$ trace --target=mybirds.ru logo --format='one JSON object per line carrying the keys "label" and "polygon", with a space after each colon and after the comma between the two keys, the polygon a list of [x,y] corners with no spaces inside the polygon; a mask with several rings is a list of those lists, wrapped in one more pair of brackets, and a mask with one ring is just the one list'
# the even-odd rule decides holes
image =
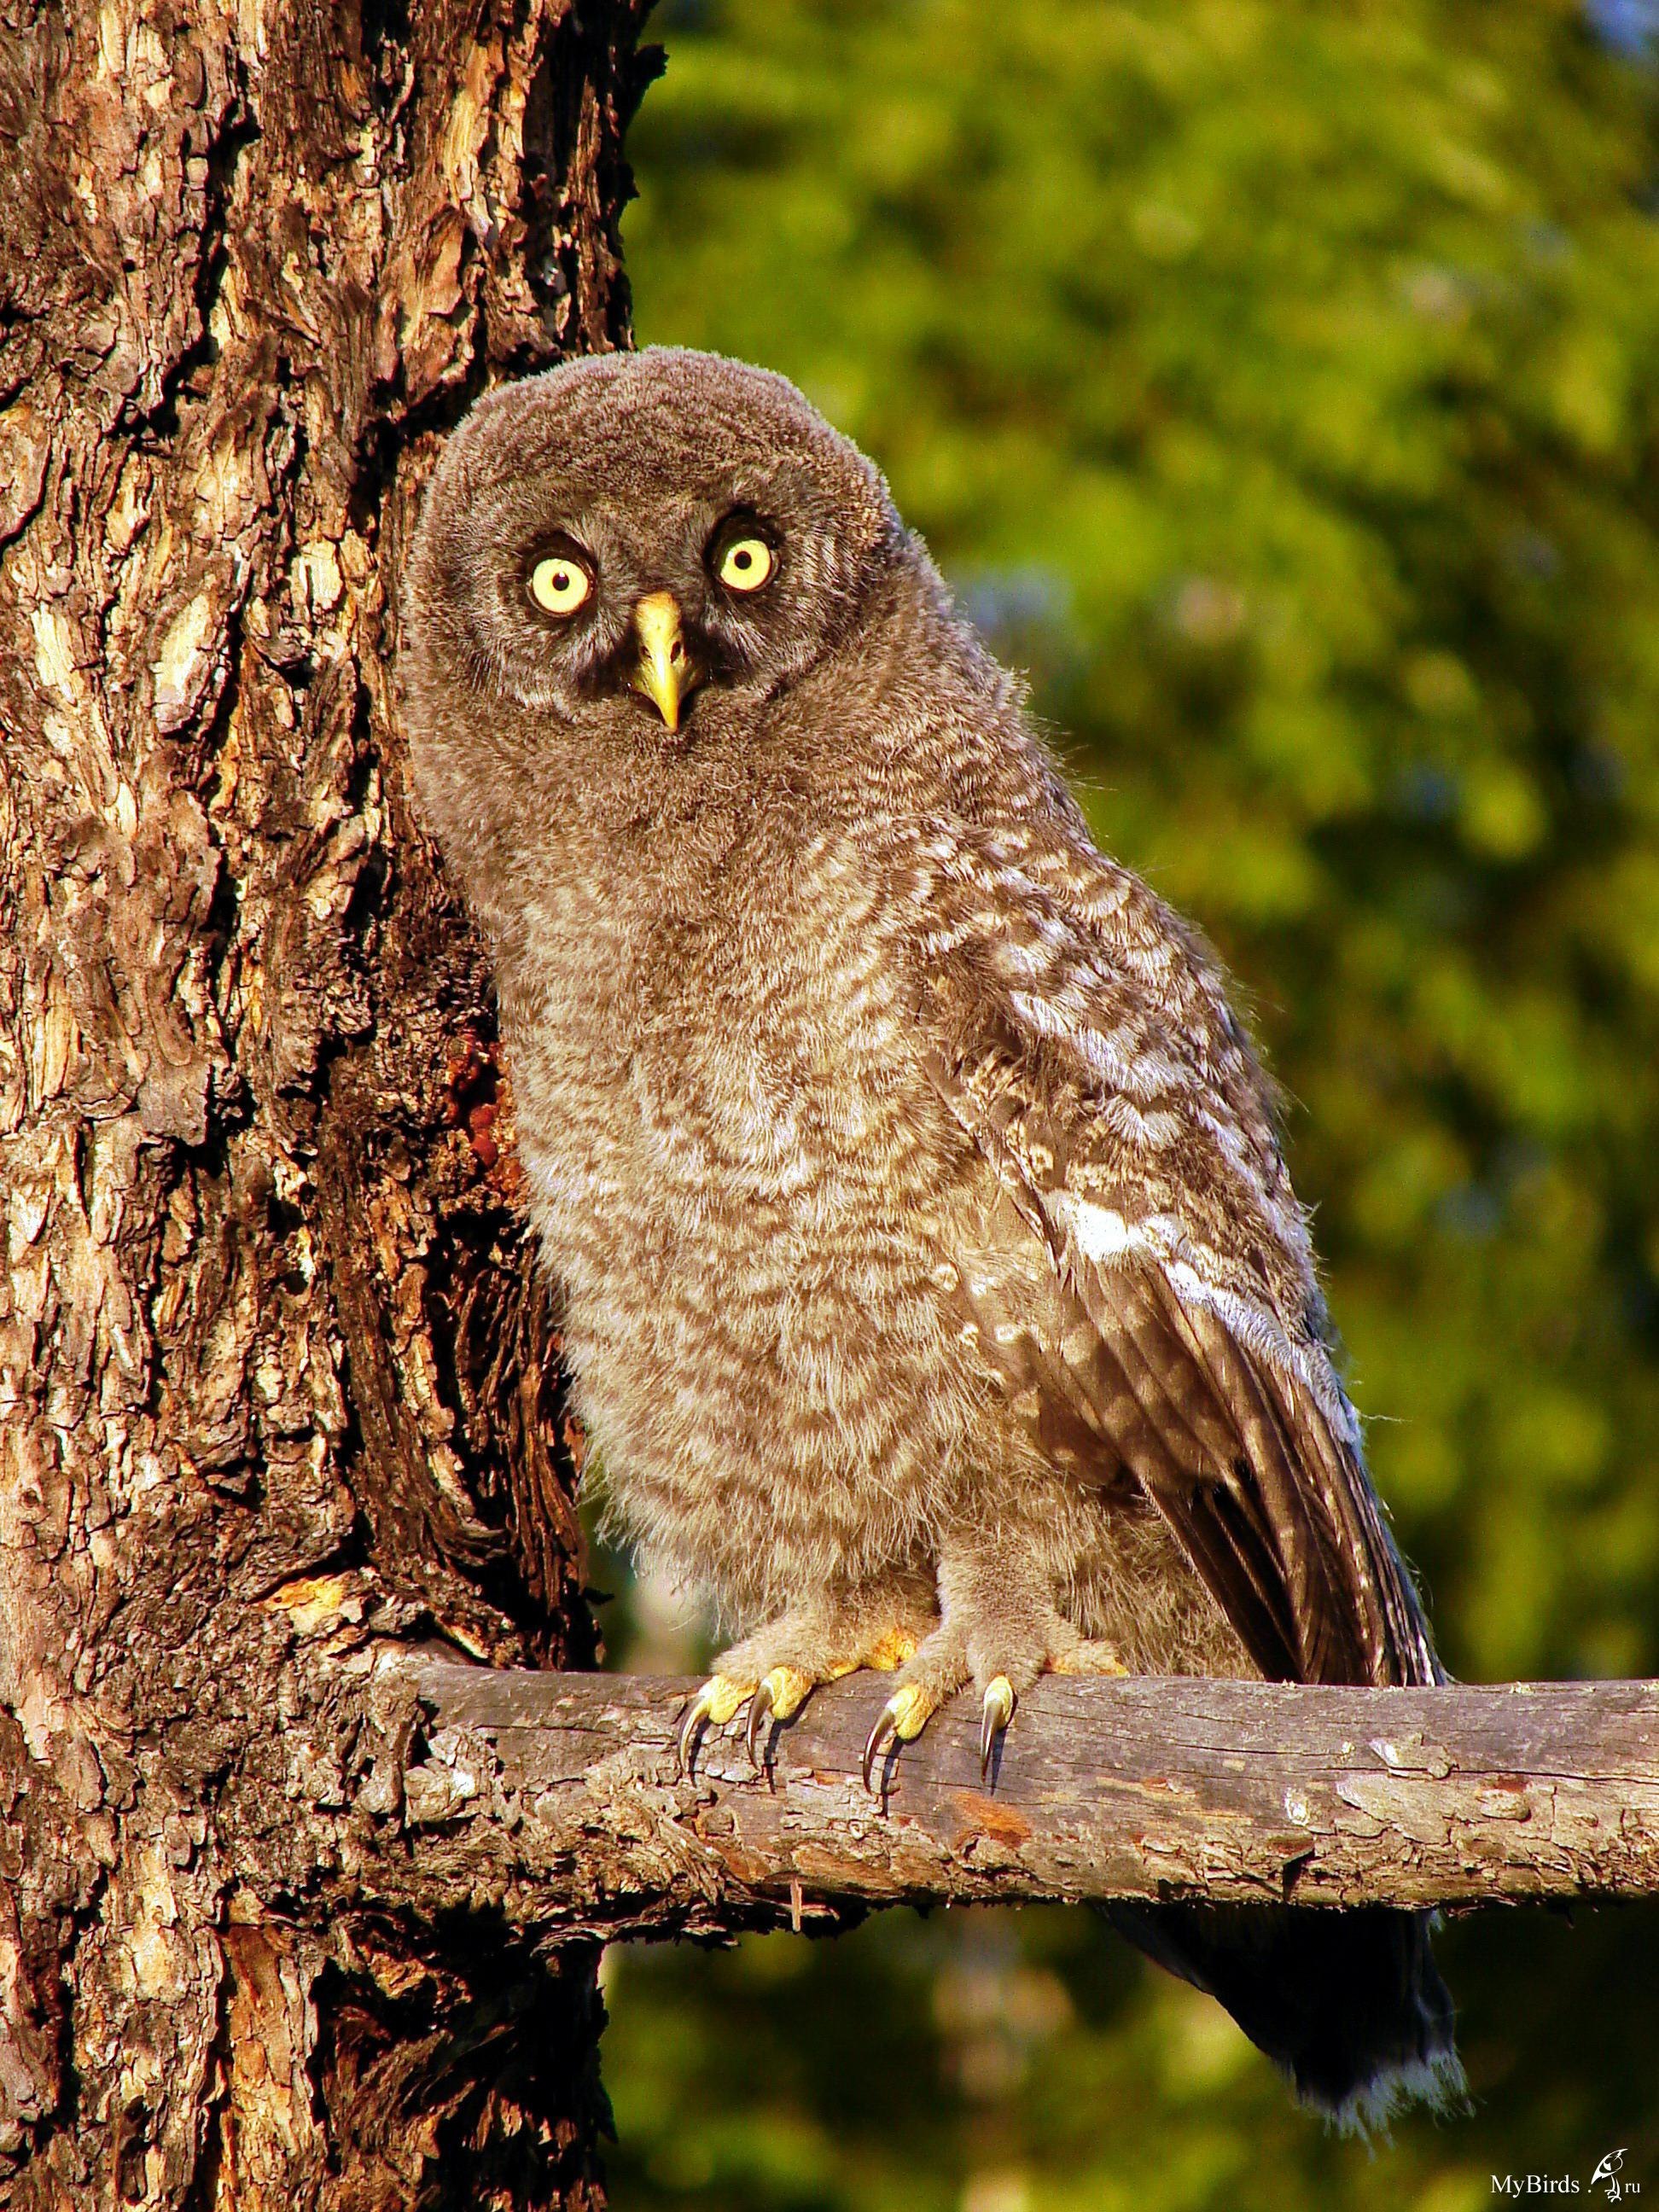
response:
{"label": "mybirds.ru logo", "polygon": [[1610,2201],[1616,2202],[1626,2194],[1637,2195],[1641,2194],[1640,2183],[1622,2181],[1620,2173],[1626,2154],[1623,2148],[1607,2153],[1600,2161],[1591,2177],[1591,2187],[1602,2186]]}
{"label": "mybirds.ru logo", "polygon": [[1547,2196],[1577,2197],[1588,2190],[1601,2193],[1608,2203],[1641,2195],[1641,2183],[1623,2178],[1622,2169],[1628,2151],[1621,2148],[1607,2152],[1598,2162],[1587,2185],[1572,2173],[1491,2174],[1491,2185],[1492,2195],[1516,2198]]}

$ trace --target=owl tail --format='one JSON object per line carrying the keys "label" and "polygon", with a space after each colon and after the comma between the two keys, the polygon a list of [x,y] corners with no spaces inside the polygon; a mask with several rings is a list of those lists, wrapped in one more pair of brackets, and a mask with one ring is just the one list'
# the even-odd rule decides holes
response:
{"label": "owl tail", "polygon": [[1249,2037],[1291,2078],[1297,2095],[1346,2133],[1385,2127],[1399,2110],[1419,2101],[1442,2112],[1467,2103],[1463,2073],[1454,2048],[1452,2002],[1431,1954],[1430,1916],[1376,1906],[1340,1911],[1313,1908],[1184,1905],[1106,1907],[1114,1925],[1158,1964],[1217,1999]]}

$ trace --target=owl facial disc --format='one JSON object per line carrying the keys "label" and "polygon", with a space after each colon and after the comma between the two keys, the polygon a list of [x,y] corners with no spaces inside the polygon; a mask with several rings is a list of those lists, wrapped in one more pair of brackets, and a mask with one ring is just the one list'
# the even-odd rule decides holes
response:
{"label": "owl facial disc", "polygon": [[628,679],[630,686],[654,702],[669,732],[677,733],[684,700],[702,678],[686,647],[681,610],[672,593],[662,590],[642,598],[634,610],[634,627],[641,644],[638,665]]}

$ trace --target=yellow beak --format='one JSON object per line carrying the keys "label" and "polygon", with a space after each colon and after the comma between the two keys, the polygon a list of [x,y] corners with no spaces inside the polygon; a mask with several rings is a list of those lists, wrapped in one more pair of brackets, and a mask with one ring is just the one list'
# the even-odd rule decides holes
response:
{"label": "yellow beak", "polygon": [[678,732],[683,701],[695,684],[697,677],[684,642],[681,612],[673,595],[665,591],[647,595],[635,606],[634,620],[641,647],[638,667],[629,679],[632,687],[653,701],[669,732]]}

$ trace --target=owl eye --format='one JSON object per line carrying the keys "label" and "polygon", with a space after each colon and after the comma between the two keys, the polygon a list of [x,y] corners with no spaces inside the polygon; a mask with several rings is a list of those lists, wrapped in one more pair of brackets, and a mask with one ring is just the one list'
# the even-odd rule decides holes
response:
{"label": "owl eye", "polygon": [[758,590],[770,579],[776,564],[773,550],[764,538],[751,533],[733,537],[719,550],[715,572],[720,582],[731,591],[747,593]]}
{"label": "owl eye", "polygon": [[566,618],[579,611],[587,601],[592,592],[592,575],[585,564],[568,553],[556,553],[539,560],[530,573],[529,589],[534,602],[549,615]]}

